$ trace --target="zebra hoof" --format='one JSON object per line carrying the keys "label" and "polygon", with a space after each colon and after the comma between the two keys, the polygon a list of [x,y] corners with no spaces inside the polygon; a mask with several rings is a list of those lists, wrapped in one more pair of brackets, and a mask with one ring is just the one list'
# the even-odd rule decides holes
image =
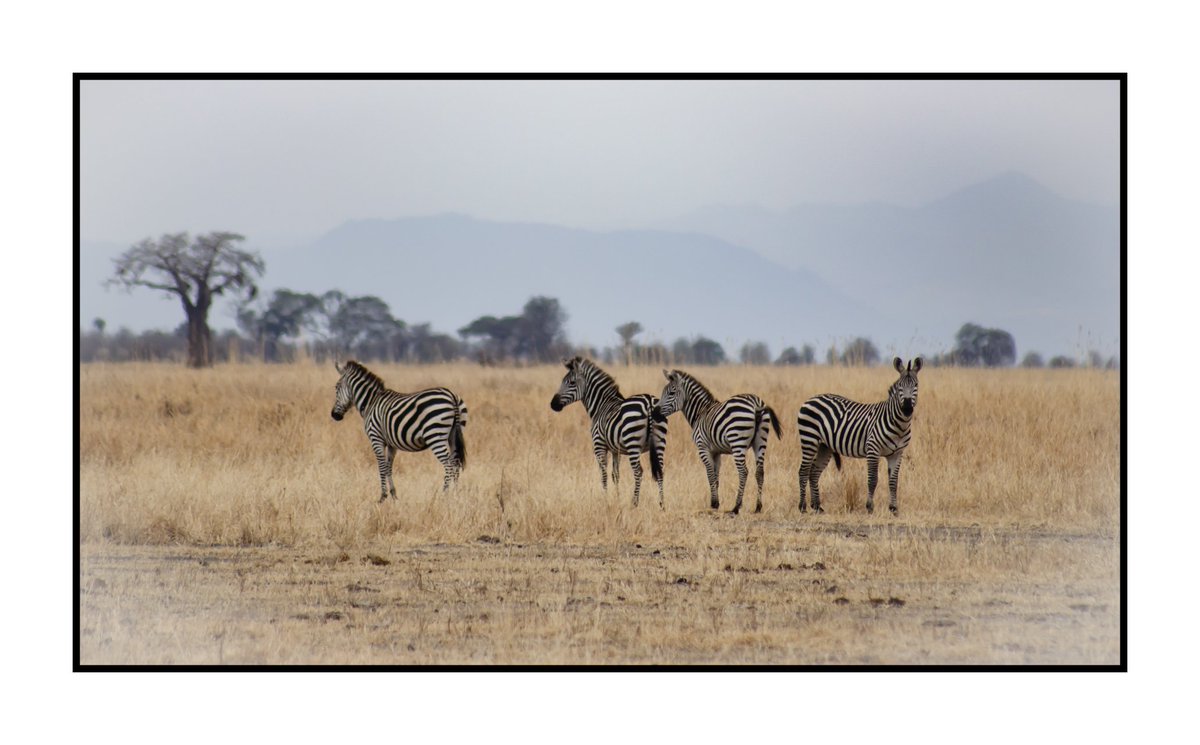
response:
{"label": "zebra hoof", "polygon": [[736,517],[739,513],[741,508],[735,507],[726,514],[730,516],[731,517]]}
{"label": "zebra hoof", "polygon": [[818,506],[814,506],[813,511],[816,514],[824,514],[825,510],[824,511],[823,507]]}
{"label": "zebra hoof", "polygon": [[760,505],[756,505],[755,511],[754,509],[755,514],[759,514],[762,513],[762,506]]}
{"label": "zebra hoof", "polygon": [[898,508],[894,506],[889,506],[889,510],[890,512],[893,516],[897,516],[898,514]]}

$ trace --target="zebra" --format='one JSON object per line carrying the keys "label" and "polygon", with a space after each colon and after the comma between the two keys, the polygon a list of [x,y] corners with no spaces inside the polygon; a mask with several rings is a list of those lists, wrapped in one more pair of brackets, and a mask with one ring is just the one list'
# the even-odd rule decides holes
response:
{"label": "zebra", "polygon": [[867,458],[868,492],[866,506],[868,513],[873,512],[879,457],[885,458],[888,464],[889,510],[894,514],[898,513],[897,497],[898,477],[903,454],[910,441],[912,417],[917,403],[918,383],[917,375],[923,365],[920,356],[906,364],[897,356],[892,364],[901,377],[890,387],[886,401],[866,405],[834,394],[823,394],[807,399],[798,412],[798,426],[802,455],[799,471],[800,511],[806,512],[806,482],[811,485],[813,511],[821,512],[818,481],[831,456],[840,470],[841,456]]}
{"label": "zebra", "polygon": [[664,421],[675,411],[682,411],[691,426],[693,439],[706,470],[710,488],[710,508],[719,509],[718,487],[721,454],[733,454],[739,477],[737,500],[730,514],[739,514],[747,478],[746,450],[754,449],[758,490],[755,512],[761,512],[765,454],[769,436],[769,428],[773,426],[778,438],[782,438],[779,420],[773,409],[755,394],[739,394],[724,402],[719,402],[706,387],[690,374],[677,370],[663,370],[667,383],[652,416],[658,421]]}
{"label": "zebra", "polygon": [[380,378],[358,362],[350,360],[343,366],[333,363],[340,376],[335,388],[335,402],[330,415],[336,421],[340,421],[352,404],[363,417],[365,431],[377,458],[381,484],[381,503],[389,497],[397,498],[392,475],[393,460],[397,451],[416,452],[430,448],[444,467],[443,491],[447,490],[452,480],[456,481],[467,460],[463,429],[467,423],[467,408],[462,399],[446,388],[434,388],[406,394],[388,389]]}
{"label": "zebra", "polygon": [[643,452],[649,452],[651,473],[658,485],[660,510],[664,508],[663,479],[663,462],[667,430],[666,422],[652,422],[650,414],[658,399],[647,393],[624,398],[612,377],[590,360],[576,356],[562,361],[567,370],[557,394],[551,399],[550,406],[556,413],[575,401],[581,401],[591,420],[591,435],[593,450],[600,469],[602,489],[607,489],[607,454],[612,453],[612,476],[615,487],[619,481],[618,455],[627,455],[635,478],[633,505],[638,506],[643,473],[640,457]]}

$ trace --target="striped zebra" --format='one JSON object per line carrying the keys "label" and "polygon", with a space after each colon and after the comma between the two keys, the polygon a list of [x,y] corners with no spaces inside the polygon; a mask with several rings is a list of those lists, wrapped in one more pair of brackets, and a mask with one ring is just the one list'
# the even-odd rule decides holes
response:
{"label": "striped zebra", "polygon": [[445,388],[434,388],[408,394],[389,390],[380,378],[356,361],[350,360],[343,367],[334,362],[340,377],[335,387],[335,402],[330,416],[336,421],[340,421],[352,404],[363,417],[365,431],[377,458],[381,483],[380,502],[397,495],[391,472],[396,451],[416,452],[430,448],[446,470],[442,490],[447,490],[451,481],[457,479],[466,462],[466,451],[462,428],[467,424],[467,406],[457,395]]}
{"label": "striped zebra", "polygon": [[652,476],[658,484],[660,510],[664,506],[663,483],[663,464],[667,431],[666,422],[651,422],[650,412],[658,401],[650,394],[639,394],[625,399],[611,376],[589,360],[578,356],[562,362],[567,369],[557,394],[551,399],[550,406],[556,412],[576,401],[581,401],[591,420],[591,435],[593,450],[600,469],[602,488],[607,489],[607,454],[612,453],[612,474],[614,486],[619,482],[619,455],[627,455],[635,478],[633,504],[638,505],[643,474],[640,457],[643,452],[649,452]]}
{"label": "striped zebra", "polygon": [[911,423],[917,400],[918,386],[917,375],[923,365],[920,357],[911,360],[906,366],[898,356],[892,362],[900,377],[890,388],[887,400],[866,405],[834,394],[823,394],[811,398],[803,404],[798,413],[798,427],[803,460],[799,469],[800,511],[806,512],[806,482],[811,486],[813,511],[823,512],[817,483],[831,456],[840,470],[842,456],[867,459],[868,491],[866,506],[868,513],[873,512],[879,459],[883,457],[888,461],[889,509],[894,514],[898,512],[897,499],[898,479],[902,456],[911,439]]}
{"label": "striped zebra", "polygon": [[779,419],[773,410],[754,394],[739,394],[724,402],[719,402],[706,387],[690,374],[677,370],[662,370],[668,382],[652,415],[658,421],[665,421],[668,416],[677,411],[683,412],[692,429],[692,436],[706,470],[710,488],[710,505],[713,510],[719,508],[718,483],[721,454],[733,454],[739,477],[737,500],[730,514],[737,514],[740,510],[747,478],[746,450],[754,449],[758,493],[755,512],[761,512],[764,475],[764,462],[770,427],[774,427],[777,437],[781,438]]}

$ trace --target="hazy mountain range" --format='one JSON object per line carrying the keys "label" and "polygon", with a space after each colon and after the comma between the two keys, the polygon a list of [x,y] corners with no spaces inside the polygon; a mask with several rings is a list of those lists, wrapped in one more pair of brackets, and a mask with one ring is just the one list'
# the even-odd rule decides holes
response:
{"label": "hazy mountain range", "polygon": [[[1119,352],[1119,209],[1065,200],[1023,175],[1010,173],[963,189],[917,209],[884,204],[804,205],[778,212],[755,206],[713,206],[645,229],[598,232],[551,225],[489,221],[454,214],[395,219],[350,220],[303,246],[262,250],[267,267],[263,290],[281,287],[317,293],[336,288],[355,295],[374,294],[387,301],[396,317],[451,333],[478,316],[516,314],[531,295],[557,296],[569,314],[568,332],[572,342],[600,347],[617,343],[616,325],[635,319],[645,327],[642,342],[703,334],[722,342],[731,358],[745,340],[765,340],[775,355],[786,345],[813,344],[820,357],[827,346],[861,335],[871,338],[883,353],[929,354],[950,349],[956,329],[968,321],[1013,332],[1019,351],[1076,354],[1093,347],[1107,356]],[[80,257],[80,324],[86,327],[99,315],[111,328],[173,328],[183,319],[177,304],[145,291],[130,296],[98,287],[111,270],[111,259],[127,246],[84,242]],[[214,327],[232,326],[232,313],[217,309],[212,320]]]}

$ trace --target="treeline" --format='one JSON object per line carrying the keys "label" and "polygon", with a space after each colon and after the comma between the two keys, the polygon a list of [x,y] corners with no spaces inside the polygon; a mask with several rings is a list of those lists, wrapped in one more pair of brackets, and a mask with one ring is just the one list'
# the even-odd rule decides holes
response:
{"label": "treeline", "polygon": [[[318,295],[277,288],[269,298],[259,298],[257,280],[266,270],[261,255],[239,248],[244,236],[220,231],[193,237],[184,232],[141,241],[114,260],[114,274],[104,284],[124,289],[147,288],[179,297],[186,320],[172,332],[150,331],[136,335],[126,329],[108,335],[104,319],[95,318],[90,329],[79,329],[80,361],[181,360],[193,367],[206,367],[215,361],[260,360],[283,363],[301,358],[344,358],[423,363],[473,359],[482,364],[533,364],[551,362],[578,351],[611,364],[718,365],[732,361],[720,343],[703,336],[676,339],[669,347],[662,342],[638,343],[643,326],[634,320],[615,327],[622,344],[603,349],[571,347],[565,335],[566,312],[555,297],[530,297],[519,314],[479,317],[458,330],[456,336],[433,330],[430,323],[409,324],[393,315],[386,301],[374,296],[350,296],[336,289]],[[952,350],[926,357],[928,365],[1007,367],[1016,363],[1016,342],[1008,332],[967,323],[958,330]],[[775,358],[765,341],[751,341],[741,346],[736,360],[747,365],[812,365],[818,361],[812,345],[788,346]],[[826,350],[824,364],[870,366],[881,363],[881,354],[869,338],[860,337]],[[237,329],[213,334],[207,320],[215,298],[223,295],[235,299]],[[1022,358],[1023,367],[1075,367],[1077,361],[1063,356],[1052,357],[1047,364],[1036,351]],[[1120,367],[1117,358],[1104,359],[1094,350],[1081,362],[1091,367]]]}
{"label": "treeline", "polygon": [[[215,362],[258,361],[285,363],[306,359],[356,358],[365,361],[433,363],[469,360],[484,365],[538,364],[558,361],[562,357],[581,352],[608,365],[635,364],[672,366],[732,364],[790,366],[816,365],[873,366],[886,361],[873,342],[862,336],[840,345],[831,345],[820,356],[813,345],[787,346],[776,356],[765,341],[751,341],[742,345],[735,355],[728,355],[720,343],[708,337],[678,338],[672,343],[636,341],[643,329],[639,322],[628,322],[614,329],[622,343],[602,348],[572,346],[564,333],[567,314],[556,297],[531,297],[517,315],[478,317],[452,335],[432,329],[430,322],[411,324],[393,316],[387,303],[375,296],[351,297],[335,289],[320,296],[279,288],[268,299],[244,303],[236,309],[237,328],[214,333],[212,354]],[[172,331],[152,330],[137,334],[123,328],[112,334],[103,319],[96,318],[89,329],[80,329],[80,361],[186,361],[188,353],[188,327],[185,322]],[[925,358],[929,366],[1010,367],[1016,364],[1016,345],[1010,333],[967,323],[958,332],[954,349]],[[1059,355],[1046,360],[1037,352],[1026,353],[1019,366],[1029,368],[1119,368],[1119,360],[1091,350],[1082,360]]]}
{"label": "treeline", "polygon": [[[219,362],[258,359],[268,362],[291,362],[304,357],[315,360],[356,358],[366,361],[429,363],[474,359],[484,364],[548,362],[573,352],[565,337],[566,314],[556,298],[532,297],[517,316],[482,316],[458,331],[457,337],[434,330],[430,323],[410,324],[394,316],[386,302],[376,296],[350,296],[336,289],[320,295],[278,289],[267,299],[246,300],[236,308],[237,329],[214,333],[211,346],[212,359]],[[80,361],[186,360],[189,350],[188,325],[184,323],[172,332],[150,331],[135,335],[126,328],[109,335],[104,319],[95,319],[90,330],[80,330]]]}
{"label": "treeline", "polygon": [[[956,334],[954,349],[934,356],[926,360],[926,364],[968,367],[1009,367],[1016,364],[1017,350],[1015,339],[1009,332],[999,329],[985,328],[973,323],[965,323]],[[1101,369],[1120,369],[1120,360],[1115,355],[1105,359],[1097,350],[1090,350],[1079,360],[1063,355],[1052,356],[1047,362],[1039,352],[1033,351],[1027,352],[1021,359],[1020,366],[1026,368],[1064,368],[1085,367]]]}

